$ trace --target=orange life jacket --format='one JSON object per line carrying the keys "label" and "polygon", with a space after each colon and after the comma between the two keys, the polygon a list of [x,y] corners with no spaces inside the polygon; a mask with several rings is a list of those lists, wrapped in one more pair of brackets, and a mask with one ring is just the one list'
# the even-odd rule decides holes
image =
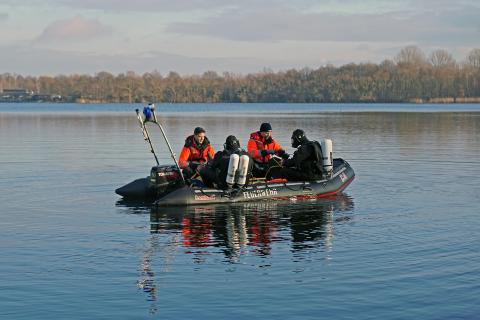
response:
{"label": "orange life jacket", "polygon": [[206,137],[201,145],[198,145],[194,139],[193,135],[186,138],[184,147],[183,147],[179,157],[179,166],[183,169],[188,166],[189,162],[193,161],[201,163],[204,163],[208,161],[210,154],[210,158],[214,158],[214,150],[209,141],[207,137]]}
{"label": "orange life jacket", "polygon": [[268,155],[262,156],[260,152],[262,150],[271,150],[278,151],[283,150],[280,144],[270,137],[266,141],[261,135],[259,131],[251,133],[250,138],[247,144],[247,150],[251,157],[255,160],[262,163],[267,163],[271,156],[272,155]]}

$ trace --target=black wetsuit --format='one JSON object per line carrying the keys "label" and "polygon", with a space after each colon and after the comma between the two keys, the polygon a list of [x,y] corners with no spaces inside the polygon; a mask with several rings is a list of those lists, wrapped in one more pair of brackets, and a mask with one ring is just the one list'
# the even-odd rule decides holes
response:
{"label": "black wetsuit", "polygon": [[282,167],[271,168],[267,178],[268,179],[284,178],[290,181],[304,181],[321,179],[323,170],[322,163],[322,153],[320,144],[315,141],[307,141],[299,146],[297,150],[294,153],[292,158],[285,160]]}
{"label": "black wetsuit", "polygon": [[239,149],[235,151],[226,150],[220,151],[216,153],[212,161],[209,161],[205,167],[200,171],[200,174],[204,183],[208,187],[217,187],[223,189],[227,189],[226,177],[227,177],[230,158],[231,154],[238,154],[239,156],[246,155],[250,158],[247,176],[247,180],[246,185],[248,184],[250,175],[252,170],[253,162],[251,158],[246,151]]}

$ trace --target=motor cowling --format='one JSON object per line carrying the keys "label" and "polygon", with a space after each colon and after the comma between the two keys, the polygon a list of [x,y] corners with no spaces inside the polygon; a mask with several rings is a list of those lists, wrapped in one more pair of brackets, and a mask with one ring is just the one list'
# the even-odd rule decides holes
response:
{"label": "motor cowling", "polygon": [[154,189],[157,195],[159,195],[177,188],[181,186],[183,181],[180,175],[181,173],[175,165],[161,165],[152,167],[150,174],[150,184]]}

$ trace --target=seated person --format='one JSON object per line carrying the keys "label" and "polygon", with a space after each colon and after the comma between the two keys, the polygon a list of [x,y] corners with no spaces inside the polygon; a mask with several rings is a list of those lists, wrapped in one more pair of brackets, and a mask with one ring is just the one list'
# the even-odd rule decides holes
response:
{"label": "seated person", "polygon": [[275,164],[275,162],[271,161],[273,155],[288,157],[285,151],[277,141],[272,138],[272,128],[270,123],[262,123],[259,131],[251,133],[247,146],[247,151],[254,161],[253,172],[253,177],[265,177],[268,168]]}
{"label": "seated person", "polygon": [[291,181],[304,181],[321,179],[323,175],[322,152],[320,144],[316,141],[309,141],[302,129],[296,129],[292,134],[292,147],[297,148],[292,157],[283,161],[283,167],[274,167],[269,171],[267,179],[273,179],[282,178]]}
{"label": "seated person", "polygon": [[178,162],[181,169],[184,175],[187,179],[192,177],[201,168],[196,168],[205,163],[214,156],[214,150],[210,143],[209,139],[205,135],[205,130],[199,126],[194,129],[194,134],[187,137],[185,141],[185,144],[180,154]]}
{"label": "seated person", "polygon": [[234,135],[228,136],[224,145],[224,150],[216,153],[213,159],[206,164],[200,171],[200,175],[205,185],[212,188],[230,189],[235,186],[237,187],[241,187],[248,184],[252,166],[252,162],[247,152],[241,149],[238,140]]}

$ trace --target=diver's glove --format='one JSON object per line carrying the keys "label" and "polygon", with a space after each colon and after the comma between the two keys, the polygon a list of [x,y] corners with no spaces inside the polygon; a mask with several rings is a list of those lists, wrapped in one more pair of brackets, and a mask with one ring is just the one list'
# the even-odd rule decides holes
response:
{"label": "diver's glove", "polygon": [[261,150],[260,153],[263,157],[267,155],[271,155],[275,154],[275,150]]}
{"label": "diver's glove", "polygon": [[283,159],[287,159],[289,158],[289,154],[288,153],[287,154],[285,150],[281,149],[277,151],[276,154],[277,155]]}
{"label": "diver's glove", "polygon": [[185,177],[190,177],[195,173],[193,169],[192,169],[190,165],[188,165],[182,170]]}

